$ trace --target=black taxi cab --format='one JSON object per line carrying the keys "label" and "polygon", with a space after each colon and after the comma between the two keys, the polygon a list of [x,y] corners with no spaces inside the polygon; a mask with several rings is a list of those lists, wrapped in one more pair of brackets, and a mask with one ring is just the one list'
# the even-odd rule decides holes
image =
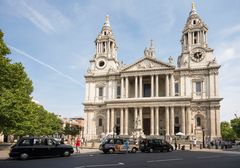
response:
{"label": "black taxi cab", "polygon": [[12,158],[19,158],[23,160],[25,160],[31,157],[35,157],[62,156],[68,157],[69,156],[74,152],[73,147],[69,145],[61,144],[52,138],[42,137],[24,137],[20,139],[19,138],[18,142],[11,147],[9,155]]}

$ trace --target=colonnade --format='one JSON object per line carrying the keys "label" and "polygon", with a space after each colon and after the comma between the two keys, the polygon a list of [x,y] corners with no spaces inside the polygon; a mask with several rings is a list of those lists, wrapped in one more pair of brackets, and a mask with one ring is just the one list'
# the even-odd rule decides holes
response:
{"label": "colonnade", "polygon": [[[160,120],[164,120],[164,128],[165,134],[166,136],[170,135],[174,135],[174,128],[175,124],[174,120],[175,114],[175,107],[171,106],[169,107],[165,107],[165,111],[164,118],[160,118],[160,112],[159,107],[150,107],[150,135],[159,135],[160,131],[159,129],[160,125],[159,122]],[[115,116],[117,112],[120,112],[120,135],[129,135],[129,108],[121,108],[120,111],[114,108],[108,108],[106,112],[106,122],[107,130],[106,128],[107,133],[114,132],[114,128],[116,124],[116,120],[115,122],[116,117]],[[180,131],[186,135],[190,135],[191,131],[191,116],[190,107],[188,106],[183,106],[181,107],[180,116]],[[134,110],[134,128],[138,128],[143,130],[143,108],[141,107],[135,107]],[[135,121],[139,119],[139,123]]]}
{"label": "colonnade", "polygon": [[[173,74],[165,74],[165,95],[166,97],[170,96],[174,96],[174,83],[175,83]],[[135,80],[135,98],[142,98],[143,96],[143,75],[138,75],[140,76],[134,76]],[[159,97],[159,75],[155,74],[157,75],[151,75],[151,97]],[[127,76],[125,77],[121,77],[121,98],[129,98],[129,78],[133,76]]]}

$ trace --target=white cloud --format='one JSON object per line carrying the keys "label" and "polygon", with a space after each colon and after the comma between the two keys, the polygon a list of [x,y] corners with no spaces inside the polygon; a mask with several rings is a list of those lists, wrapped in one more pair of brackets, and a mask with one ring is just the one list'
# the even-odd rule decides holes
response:
{"label": "white cloud", "polygon": [[240,24],[234,26],[233,27],[227,28],[221,31],[221,34],[224,36],[229,36],[240,32]]}
{"label": "white cloud", "polygon": [[9,45],[8,46],[8,47],[15,51],[23,56],[24,56],[36,62],[49,69],[66,78],[74,83],[79,85],[83,88],[85,87],[82,84],[82,83],[68,75],[58,70],[52,66],[37,59],[21,50]]}
{"label": "white cloud", "polygon": [[62,29],[62,28],[66,28],[73,25],[72,24],[57,8],[56,8],[47,3],[46,1],[42,0],[38,2],[39,1],[32,1],[21,0],[17,1],[14,2],[10,1],[9,2],[9,3],[14,9],[16,11],[22,16],[28,20],[38,28],[46,33],[51,33],[56,32]]}
{"label": "white cloud", "polygon": [[230,61],[232,61],[240,58],[240,53],[239,55],[240,51],[240,40],[234,40],[236,41],[227,42],[221,43],[223,44],[219,44],[216,46],[216,50],[217,52],[215,54],[217,58],[217,60],[220,64],[224,64]]}

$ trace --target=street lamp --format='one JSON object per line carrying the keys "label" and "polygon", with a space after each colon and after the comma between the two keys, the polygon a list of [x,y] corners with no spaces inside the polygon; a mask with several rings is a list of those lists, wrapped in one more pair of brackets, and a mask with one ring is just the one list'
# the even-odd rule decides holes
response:
{"label": "street lamp", "polygon": [[202,128],[203,138],[203,148],[205,148],[205,130],[206,129]]}

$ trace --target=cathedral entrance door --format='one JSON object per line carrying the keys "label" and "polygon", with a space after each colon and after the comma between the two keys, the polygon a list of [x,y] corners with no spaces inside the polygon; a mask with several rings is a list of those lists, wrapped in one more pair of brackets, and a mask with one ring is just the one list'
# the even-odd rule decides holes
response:
{"label": "cathedral entrance door", "polygon": [[179,131],[180,133],[180,127],[179,126],[175,126],[174,129],[174,134],[178,133]]}
{"label": "cathedral entrance door", "polygon": [[120,133],[120,126],[116,126],[116,134],[119,135]]}
{"label": "cathedral entrance door", "polygon": [[145,135],[150,135],[150,118],[144,118],[143,121],[143,131]]}

